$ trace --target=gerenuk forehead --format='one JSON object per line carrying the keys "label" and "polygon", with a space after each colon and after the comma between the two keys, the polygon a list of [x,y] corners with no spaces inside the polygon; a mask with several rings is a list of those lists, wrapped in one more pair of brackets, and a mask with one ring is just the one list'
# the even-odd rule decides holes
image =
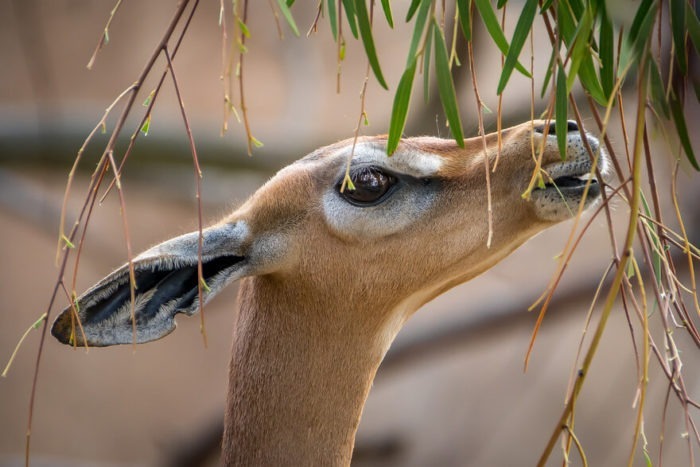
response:
{"label": "gerenuk forehead", "polygon": [[[396,152],[391,156],[386,155],[386,140],[382,138],[375,140],[359,140],[355,146],[351,166],[368,165],[383,167],[388,170],[413,176],[417,178],[435,176],[444,164],[444,159],[438,154],[421,150],[420,145],[413,142],[402,142]],[[343,170],[352,151],[352,141],[346,141],[343,145],[331,146],[315,151],[293,165],[304,165],[331,164]]]}

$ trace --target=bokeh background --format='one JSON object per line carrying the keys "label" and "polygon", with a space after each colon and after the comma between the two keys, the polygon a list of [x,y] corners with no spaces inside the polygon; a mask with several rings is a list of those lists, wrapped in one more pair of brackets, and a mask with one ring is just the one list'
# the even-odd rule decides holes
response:
{"label": "bokeh background", "polygon": [[[419,311],[402,331],[377,376],[358,433],[354,464],[364,466],[506,466],[535,464],[560,415],[590,301],[611,256],[606,225],[602,217],[594,221],[557,292],[535,347],[529,370],[523,373],[523,360],[537,315],[527,309],[546,287],[572,225],[567,222],[540,235],[488,273],[445,294]],[[113,99],[136,79],[174,13],[175,1],[125,2],[110,26],[109,39],[90,72],[86,68],[114,2],[81,0],[0,0],[0,365],[4,365],[22,334],[45,310],[58,273],[55,263],[58,226],[66,178],[79,147]],[[165,340],[138,347],[72,350],[48,338],[39,374],[31,450],[32,465],[216,465],[236,290],[234,285],[206,308],[208,347],[203,346],[198,319],[179,318],[177,331]],[[214,221],[242,201],[276,170],[317,147],[352,135],[358,120],[366,60],[361,45],[349,36],[339,94],[336,90],[336,48],[324,17],[316,33],[305,35],[316,14],[316,2],[296,2],[293,11],[303,36],[295,37],[283,21],[284,40],[280,39],[269,2],[250,2],[248,52],[245,63],[246,97],[253,134],[265,144],[250,157],[246,153],[244,128],[233,119],[224,137],[221,35],[218,2],[202,2],[174,64],[203,168],[204,221]],[[172,84],[168,79],[154,113],[148,136],[140,138],[123,177],[131,243],[135,252],[197,227],[194,179],[188,143]],[[575,428],[592,466],[626,465],[635,425],[636,365],[629,327],[622,308],[615,309],[580,400]],[[0,465],[23,465],[29,400],[41,332],[31,331],[6,379],[0,379]],[[379,20],[375,31],[380,60],[391,91],[383,91],[370,75],[365,103],[370,126],[361,126],[361,134],[386,133],[393,95],[404,65],[412,28],[402,23],[409,1],[394,1],[395,30]],[[113,192],[94,211],[76,279],[81,291],[127,260],[118,199]],[[675,467],[689,463],[683,415],[673,395],[664,421],[665,380],[653,363],[645,427],[650,456],[657,464],[661,426],[665,422],[664,463]],[[487,106],[495,111],[500,55],[478,22],[475,27],[475,55],[480,92]],[[418,78],[406,134],[448,135],[435,87],[425,103]],[[114,115],[86,151],[67,204],[68,226],[78,213],[90,176],[115,121]],[[503,100],[504,127],[530,117],[530,82],[515,74]],[[680,175],[681,203],[689,231],[697,245],[700,221],[698,176],[683,168]],[[466,60],[455,73],[466,135],[477,135],[476,111]],[[665,205],[670,218],[668,175],[673,164],[659,131],[652,131],[655,159]],[[689,393],[698,394],[697,349],[680,335]],[[545,34],[536,34],[533,43],[537,96],[550,51]],[[138,106],[128,122],[116,152],[123,151],[144,110]],[[624,148],[620,126],[615,119],[610,131],[614,146]],[[620,201],[612,213],[622,229],[628,210]],[[509,2],[508,34],[517,20],[517,2]],[[696,122],[700,115],[696,101],[687,109],[689,122]],[[487,132],[495,129],[495,115],[486,114]],[[561,449],[556,449],[551,465],[561,465]],[[156,81],[150,79],[139,99],[144,99]],[[66,303],[62,297],[51,311],[53,317]],[[688,283],[687,271],[679,260],[680,276]],[[523,58],[529,64],[530,47],[526,45]],[[536,115],[545,105],[536,98]],[[645,465],[638,447],[637,465]],[[571,464],[582,465],[574,453]]]}

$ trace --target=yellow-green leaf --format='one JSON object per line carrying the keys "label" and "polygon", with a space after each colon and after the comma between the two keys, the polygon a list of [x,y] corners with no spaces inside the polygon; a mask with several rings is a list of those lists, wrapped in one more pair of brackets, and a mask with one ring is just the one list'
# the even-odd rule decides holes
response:
{"label": "yellow-green leaf", "polygon": [[239,18],[237,21],[238,26],[241,31],[241,32],[246,38],[250,38],[250,32],[246,24]]}
{"label": "yellow-green leaf", "polygon": [[149,114],[143,124],[140,130],[144,135],[145,136],[147,136],[149,132],[151,120],[151,115]]}

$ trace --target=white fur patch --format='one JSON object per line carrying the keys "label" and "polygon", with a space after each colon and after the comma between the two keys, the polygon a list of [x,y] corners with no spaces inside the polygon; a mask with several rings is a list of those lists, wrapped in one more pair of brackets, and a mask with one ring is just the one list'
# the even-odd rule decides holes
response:
{"label": "white fur patch", "polygon": [[[433,176],[438,173],[443,164],[441,156],[434,154],[421,151],[414,148],[401,145],[397,151],[391,156],[387,156],[386,151],[386,144],[383,142],[358,142],[355,148],[352,164],[375,165],[384,167],[390,170],[420,178],[429,177]],[[348,158],[353,147],[350,145],[341,149],[336,155]]]}

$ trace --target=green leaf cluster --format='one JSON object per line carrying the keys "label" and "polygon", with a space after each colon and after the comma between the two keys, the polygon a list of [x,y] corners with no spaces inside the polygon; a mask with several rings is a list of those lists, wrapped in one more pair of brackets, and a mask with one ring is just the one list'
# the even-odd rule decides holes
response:
{"label": "green leaf cluster", "polygon": [[[662,118],[673,121],[682,148],[692,166],[700,170],[690,139],[684,112],[684,93],[670,82],[664,82],[664,76],[688,77],[690,53],[697,57],[700,50],[700,22],[694,9],[687,0],[642,0],[628,30],[617,30],[607,11],[605,0],[526,0],[519,2],[480,0],[454,0],[455,21],[462,33],[456,40],[472,41],[472,21],[480,20],[491,39],[505,57],[497,88],[498,95],[505,90],[514,70],[531,79],[531,74],[519,60],[536,21],[544,21],[554,36],[551,55],[542,86],[542,95],[553,91],[555,127],[561,154],[565,154],[565,140],[569,97],[576,83],[600,106],[608,108],[614,104],[627,76],[631,73],[648,73],[648,101]],[[435,76],[440,100],[451,132],[458,144],[463,145],[462,123],[453,76],[453,64],[458,62],[450,54],[439,9],[451,7],[436,0],[411,0],[405,20],[414,24],[405,67],[395,91],[389,128],[387,153],[391,154],[396,150],[408,118],[416,73],[423,73],[423,91],[427,101],[431,76]],[[374,0],[324,0],[323,5],[334,40],[339,42],[339,61],[344,57],[344,41],[341,32],[340,22],[344,16],[353,37],[362,41],[370,66],[377,81],[385,89],[389,88],[382,71],[374,39],[371,9],[375,6]],[[651,53],[651,41],[658,18],[665,16],[670,21],[674,55],[669,72],[662,70],[657,57]],[[497,16],[497,10],[507,7],[518,9],[518,19],[509,42]],[[395,20],[390,0],[380,0],[376,5],[380,6],[387,24],[393,28]],[[278,0],[279,7],[291,28],[298,34],[290,9],[294,1]],[[696,101],[700,96],[700,79],[693,82]],[[668,14],[660,15],[659,8],[668,8]]]}

